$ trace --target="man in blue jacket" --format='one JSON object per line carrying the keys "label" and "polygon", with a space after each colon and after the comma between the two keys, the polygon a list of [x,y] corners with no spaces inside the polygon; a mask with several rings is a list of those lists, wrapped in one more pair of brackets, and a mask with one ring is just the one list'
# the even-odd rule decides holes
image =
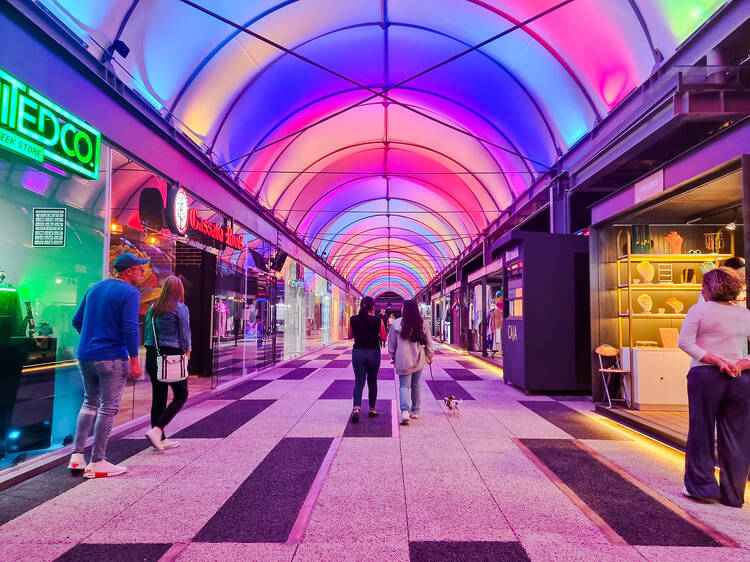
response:
{"label": "man in blue jacket", "polygon": [[[78,350],[78,356],[84,391],[84,399],[78,417],[72,455],[67,468],[74,470],[84,470],[83,477],[94,478],[120,475],[127,471],[126,467],[113,464],[105,459],[106,448],[127,378],[139,378],[142,373],[138,360],[139,342],[139,330],[138,326],[140,295],[136,287],[143,275],[143,265],[150,260],[139,258],[131,253],[124,253],[116,258],[113,265],[117,277],[98,282],[87,291],[72,321],[72,325],[81,335]],[[90,463],[86,465],[83,452],[93,425],[94,429],[93,449]]]}

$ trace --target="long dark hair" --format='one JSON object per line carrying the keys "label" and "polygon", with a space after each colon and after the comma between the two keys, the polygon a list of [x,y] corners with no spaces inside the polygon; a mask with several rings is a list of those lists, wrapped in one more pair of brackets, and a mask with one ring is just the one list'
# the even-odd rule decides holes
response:
{"label": "long dark hair", "polygon": [[369,296],[362,297],[359,313],[360,316],[366,316],[375,309],[375,302],[373,298]]}
{"label": "long dark hair", "polygon": [[410,299],[403,302],[401,332],[401,337],[406,340],[426,345],[427,341],[426,335],[424,331],[424,323],[419,310],[417,301]]}
{"label": "long dark hair", "polygon": [[174,311],[179,302],[184,302],[184,288],[181,280],[175,276],[168,276],[163,283],[160,294],[153,308],[152,315],[156,318]]}

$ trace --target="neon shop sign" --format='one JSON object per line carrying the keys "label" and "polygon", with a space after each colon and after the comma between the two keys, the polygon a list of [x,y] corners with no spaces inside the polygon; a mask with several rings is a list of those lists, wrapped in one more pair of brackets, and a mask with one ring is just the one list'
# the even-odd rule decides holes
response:
{"label": "neon shop sign", "polygon": [[38,162],[49,162],[58,167],[87,178],[98,179],[101,138],[100,132],[12,76],[0,69],[0,147],[34,160]]}
{"label": "neon shop sign", "polygon": [[201,233],[215,240],[233,248],[239,250],[243,250],[243,240],[241,235],[238,235],[233,232],[231,224],[228,224],[224,227],[206,220],[199,216],[197,209],[190,209],[188,212],[188,224],[190,230]]}

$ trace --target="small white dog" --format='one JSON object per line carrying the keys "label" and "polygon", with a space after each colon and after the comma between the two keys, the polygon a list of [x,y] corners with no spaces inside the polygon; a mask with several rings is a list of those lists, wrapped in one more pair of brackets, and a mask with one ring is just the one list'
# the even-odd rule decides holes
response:
{"label": "small white dog", "polygon": [[452,395],[444,399],[446,405],[448,409],[448,413],[456,416],[460,416],[460,410],[463,399],[456,399],[454,395]]}

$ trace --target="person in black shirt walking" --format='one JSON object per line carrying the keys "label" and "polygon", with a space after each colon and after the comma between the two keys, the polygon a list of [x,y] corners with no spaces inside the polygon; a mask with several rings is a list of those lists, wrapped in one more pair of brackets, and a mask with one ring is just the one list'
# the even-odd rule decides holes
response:
{"label": "person in black shirt walking", "polygon": [[369,412],[368,416],[373,417],[379,415],[375,409],[377,397],[377,376],[381,360],[380,341],[386,339],[385,328],[382,321],[374,315],[375,303],[373,297],[363,297],[358,315],[350,317],[349,337],[355,339],[352,354],[353,369],[355,376],[355,384],[353,396],[353,404],[352,423],[358,423],[364,387],[366,381],[368,386]]}

